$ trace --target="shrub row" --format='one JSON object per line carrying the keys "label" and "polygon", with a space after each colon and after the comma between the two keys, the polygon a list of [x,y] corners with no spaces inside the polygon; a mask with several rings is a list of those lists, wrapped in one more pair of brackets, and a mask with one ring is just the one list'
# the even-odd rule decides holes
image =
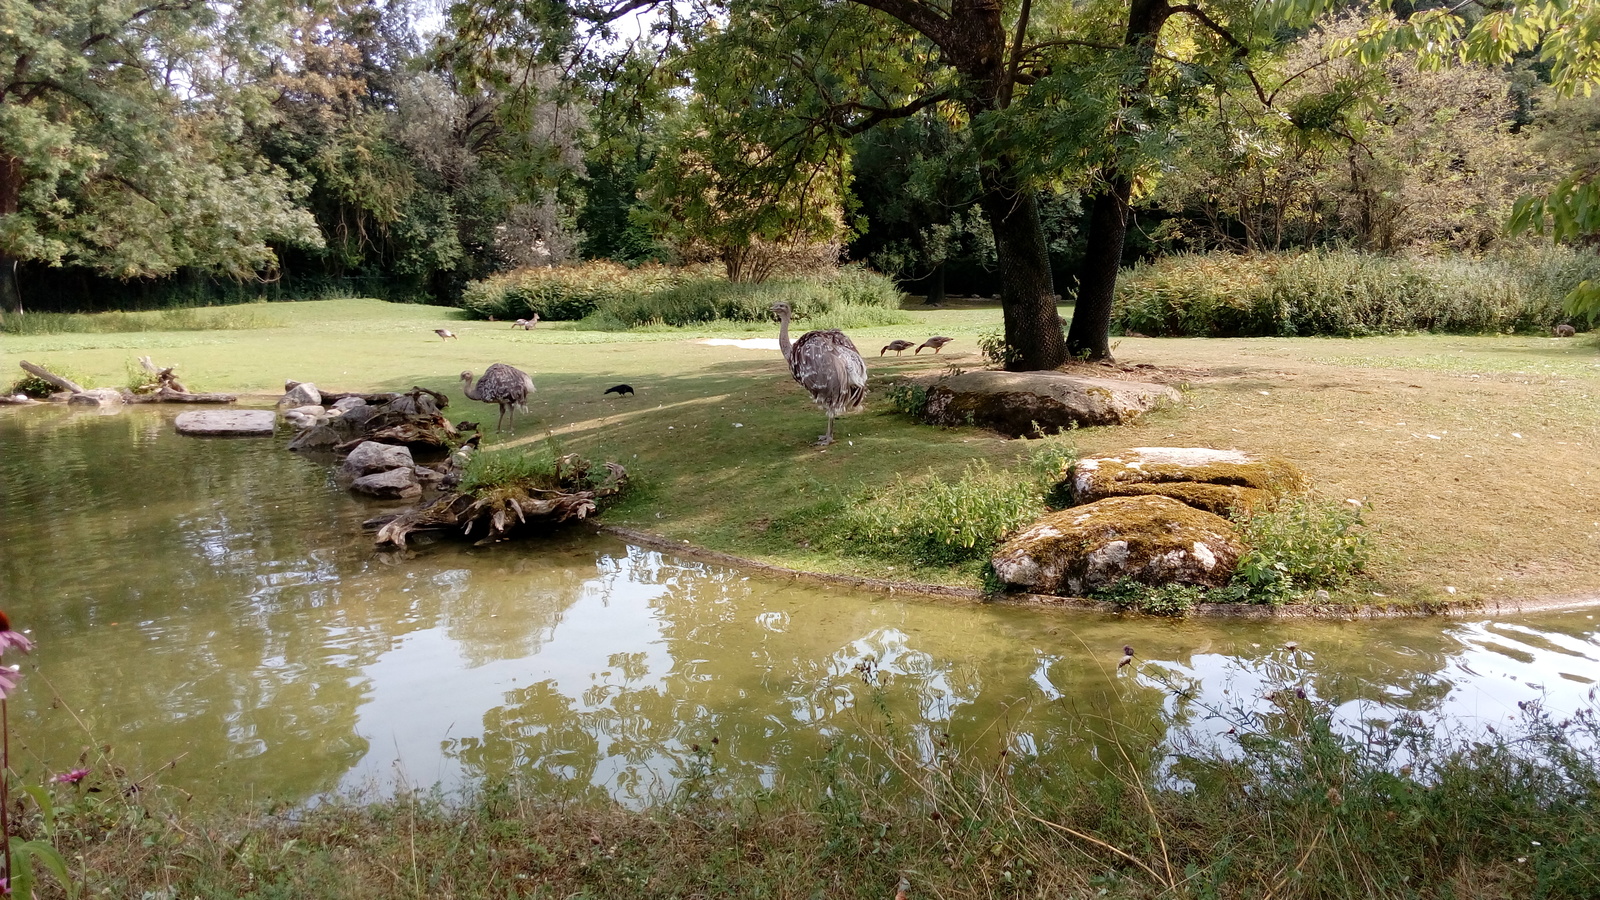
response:
{"label": "shrub row", "polygon": [[811,278],[775,280],[757,284],[730,283],[706,268],[628,267],[605,261],[592,261],[582,265],[518,270],[470,284],[465,291],[462,308],[472,317],[512,320],[536,313],[544,320],[584,320],[598,330],[623,330],[653,326],[681,327],[717,321],[769,321],[771,304],[786,301],[809,328],[888,324],[896,320],[900,294],[892,279],[853,265]]}
{"label": "shrub row", "polygon": [[1391,257],[1345,251],[1239,256],[1222,253],[1178,255],[1136,265],[1119,278],[1113,316],[1115,329],[1164,336],[1357,336],[1422,331],[1453,333],[1506,333],[1544,331],[1567,319],[1561,306],[1564,296],[1586,278],[1600,279],[1600,254],[1558,248],[1477,259],[1461,257]]}

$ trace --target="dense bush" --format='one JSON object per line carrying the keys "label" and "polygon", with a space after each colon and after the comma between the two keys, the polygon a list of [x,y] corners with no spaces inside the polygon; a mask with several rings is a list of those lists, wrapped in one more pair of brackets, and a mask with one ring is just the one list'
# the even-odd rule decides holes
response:
{"label": "dense bush", "polygon": [[1557,248],[1482,258],[1389,256],[1343,251],[1238,256],[1221,253],[1173,256],[1135,266],[1119,279],[1113,322],[1121,330],[1153,335],[1222,336],[1357,336],[1418,331],[1457,333],[1501,333],[1543,331],[1564,320],[1562,298],[1583,279],[1600,277],[1600,255]]}
{"label": "dense bush", "polygon": [[900,294],[891,278],[852,265],[817,277],[775,280],[757,284],[728,282],[708,268],[628,267],[598,260],[578,266],[518,270],[468,285],[463,304],[470,316],[511,320],[538,313],[542,319],[586,319],[589,326],[608,331],[654,326],[686,326],[718,321],[746,322],[771,320],[770,306],[779,301],[788,302],[808,329],[897,323]]}
{"label": "dense bush", "polygon": [[568,266],[522,268],[468,284],[462,296],[462,308],[470,317],[515,320],[537,313],[542,320],[578,320],[593,313],[604,304],[669,288],[692,279],[711,278],[711,270],[674,268],[657,265],[630,267],[609,261],[599,260]]}

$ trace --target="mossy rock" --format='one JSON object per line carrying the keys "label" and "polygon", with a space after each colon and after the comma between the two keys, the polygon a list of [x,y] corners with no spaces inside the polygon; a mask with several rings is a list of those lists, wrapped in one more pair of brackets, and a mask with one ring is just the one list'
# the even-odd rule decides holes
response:
{"label": "mossy rock", "polygon": [[1082,596],[1129,578],[1149,585],[1178,584],[1220,587],[1229,581],[1245,548],[1229,521],[1166,496],[1116,497],[1048,514],[1006,541],[991,560],[996,574],[1010,587],[1035,593]]}
{"label": "mossy rock", "polygon": [[991,429],[1012,437],[1039,437],[1075,427],[1113,425],[1131,422],[1157,405],[1182,400],[1178,391],[1167,386],[1122,380],[1074,376],[1055,371],[1011,372],[980,370],[918,382],[928,390],[922,417],[931,424],[950,426],[972,425]]}
{"label": "mossy rock", "polygon": [[1153,495],[1167,496],[1201,510],[1224,516],[1236,511],[1248,513],[1266,506],[1279,497],[1305,492],[1308,479],[1295,464],[1280,458],[1259,458],[1241,451],[1204,448],[1146,448],[1134,448],[1121,454],[1079,460],[1059,487],[1078,504],[1087,504],[1110,497]]}

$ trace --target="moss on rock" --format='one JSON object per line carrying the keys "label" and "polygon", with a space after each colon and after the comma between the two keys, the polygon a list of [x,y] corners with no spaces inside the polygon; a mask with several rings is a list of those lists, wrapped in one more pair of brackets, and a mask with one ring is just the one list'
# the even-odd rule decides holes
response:
{"label": "moss on rock", "polygon": [[1117,455],[1079,460],[1059,487],[1079,505],[1117,496],[1159,495],[1170,497],[1201,510],[1225,515],[1236,508],[1249,513],[1270,504],[1275,498],[1304,492],[1308,483],[1302,471],[1290,461],[1279,458],[1258,458],[1236,450],[1215,450],[1207,448],[1135,448]]}
{"label": "moss on rock", "polygon": [[1049,514],[1005,542],[991,561],[999,578],[1013,588],[1039,593],[1081,596],[1128,578],[1150,585],[1178,583],[1218,588],[1229,581],[1245,548],[1227,520],[1166,496],[1113,497]]}

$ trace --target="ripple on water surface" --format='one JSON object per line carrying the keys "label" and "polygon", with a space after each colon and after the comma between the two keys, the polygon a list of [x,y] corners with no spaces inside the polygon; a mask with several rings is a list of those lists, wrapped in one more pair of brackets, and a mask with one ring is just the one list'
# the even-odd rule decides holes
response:
{"label": "ripple on water surface", "polygon": [[[1226,731],[1238,711],[1263,709],[1285,684],[1337,703],[1345,722],[1388,720],[1410,712],[1481,725],[1516,716],[1519,702],[1541,700],[1557,712],[1584,707],[1600,674],[1600,644],[1592,613],[1562,613],[1497,622],[1432,620],[1367,623],[1182,621],[1088,616],[1034,609],[915,601],[767,580],[583,535],[479,549],[438,544],[408,559],[376,554],[358,526],[375,508],[336,489],[325,466],[284,451],[282,440],[202,440],[175,435],[169,411],[132,409],[114,416],[39,408],[0,411],[0,584],[7,613],[39,641],[13,719],[18,763],[36,770],[65,768],[84,747],[110,743],[131,771],[182,759],[166,778],[185,787],[297,799],[374,784],[466,785],[482,777],[515,774],[554,790],[601,793],[637,803],[666,793],[716,737],[715,764],[733,779],[765,784],[889,717],[925,755],[944,737],[979,754],[1006,748],[1064,765],[1094,759],[1116,728],[1154,735],[1173,727],[1199,739]],[[1136,647],[1136,665],[1117,670],[1123,644]]]}

